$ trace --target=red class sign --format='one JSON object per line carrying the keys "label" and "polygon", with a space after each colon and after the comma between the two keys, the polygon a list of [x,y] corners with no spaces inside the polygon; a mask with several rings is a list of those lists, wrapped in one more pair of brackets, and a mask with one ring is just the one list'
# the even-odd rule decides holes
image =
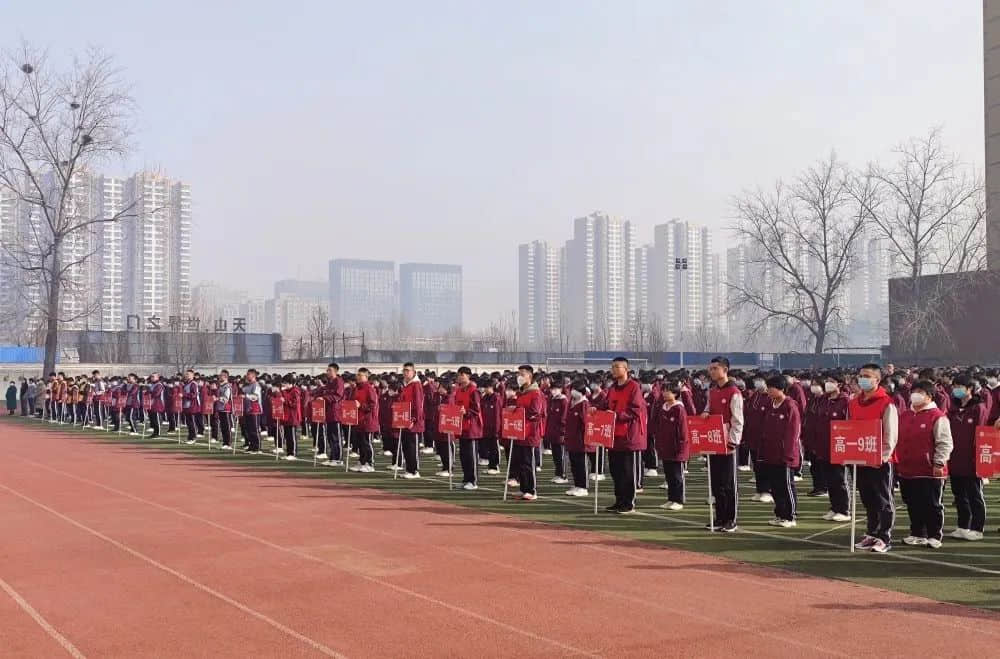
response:
{"label": "red class sign", "polygon": [[880,467],[882,463],[882,425],[880,419],[862,420],[831,421],[830,450],[830,460],[832,464],[855,465],[874,467]]}
{"label": "red class sign", "polygon": [[442,434],[456,436],[460,436],[462,431],[462,414],[460,406],[451,404],[439,405],[438,431]]}
{"label": "red class sign", "polygon": [[311,420],[316,423],[326,423],[326,411],[325,400],[321,398],[317,398],[310,402],[311,416]]}
{"label": "red class sign", "polygon": [[239,416],[243,415],[244,397],[242,396],[237,396],[233,398],[233,402],[232,406],[234,415]]}
{"label": "red class sign", "polygon": [[586,447],[591,447],[602,446],[609,449],[613,447],[614,441],[614,431],[615,415],[613,411],[609,411],[599,410],[591,408],[588,412],[585,424],[584,443]]}
{"label": "red class sign", "polygon": [[152,407],[152,398],[149,396],[144,396],[143,399],[142,406],[143,410],[147,411],[151,411]]}
{"label": "red class sign", "polygon": [[696,454],[710,454],[715,455],[728,453],[727,439],[724,420],[722,415],[713,415],[706,418],[699,416],[688,417],[688,430],[690,446],[690,452]]}
{"label": "red class sign", "polygon": [[392,403],[392,428],[397,429],[409,429],[411,425],[410,403],[407,401],[403,402],[396,402]]}
{"label": "red class sign", "polygon": [[339,403],[340,422],[345,425],[352,426],[357,426],[359,418],[357,402],[353,400],[344,400]]}
{"label": "red class sign", "polygon": [[975,465],[977,478],[994,478],[1000,470],[1000,430],[990,426],[978,426],[975,432]]}
{"label": "red class sign", "polygon": [[522,408],[505,408],[502,410],[501,423],[501,435],[503,439],[509,439],[523,442],[526,438],[525,410]]}
{"label": "red class sign", "polygon": [[276,396],[271,399],[271,416],[276,421],[282,421],[285,419],[284,398],[281,396]]}

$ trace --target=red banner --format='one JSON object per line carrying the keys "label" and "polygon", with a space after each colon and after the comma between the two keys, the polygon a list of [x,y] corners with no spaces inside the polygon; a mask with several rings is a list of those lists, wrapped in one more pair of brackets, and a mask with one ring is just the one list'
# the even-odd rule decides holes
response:
{"label": "red banner", "polygon": [[350,426],[357,426],[359,421],[359,409],[356,401],[352,400],[342,400],[339,404],[340,423]]}
{"label": "red banner", "polygon": [[126,401],[124,394],[118,397],[116,402],[116,406],[119,411],[124,410]]}
{"label": "red banner", "polygon": [[175,389],[172,395],[173,405],[175,412],[182,412],[182,394],[179,389]]}
{"label": "red banner", "polygon": [[995,478],[1000,472],[1000,430],[990,426],[980,426],[976,428],[975,445],[975,461],[976,475],[980,478]]}
{"label": "red banner", "polygon": [[282,421],[285,419],[284,398],[281,396],[276,396],[271,398],[271,417],[276,421]]}
{"label": "red banner", "polygon": [[396,402],[392,403],[392,422],[391,427],[394,429],[409,429],[412,423],[411,418],[411,409],[410,402]]}
{"label": "red banner", "polygon": [[526,440],[526,433],[525,412],[524,408],[504,408],[502,411],[501,426],[501,438],[522,441]]}
{"label": "red banner", "polygon": [[142,402],[142,406],[143,410],[147,411],[151,411],[152,407],[152,398],[149,396],[144,396]]}
{"label": "red banner", "polygon": [[863,420],[831,421],[830,448],[830,464],[856,465],[874,467],[880,467],[882,463],[882,424],[880,419]]}
{"label": "red banner", "polygon": [[695,454],[709,454],[716,455],[728,453],[727,436],[723,415],[713,415],[706,418],[697,415],[688,417],[688,429],[690,444],[690,453]]}
{"label": "red banner", "polygon": [[311,417],[312,422],[317,423],[326,423],[326,411],[325,400],[321,398],[318,398],[310,401]]}
{"label": "red banner", "polygon": [[612,411],[607,411],[590,408],[585,423],[584,443],[586,447],[591,447],[602,446],[609,449],[613,447],[614,441],[614,433],[615,413]]}
{"label": "red banner", "polygon": [[214,395],[206,395],[203,402],[202,407],[202,413],[207,415],[212,413],[214,409],[214,405],[216,398]]}
{"label": "red banner", "polygon": [[244,397],[238,395],[233,398],[232,403],[233,414],[237,416],[242,416],[243,412],[244,402]]}
{"label": "red banner", "polygon": [[462,414],[460,406],[451,404],[444,404],[439,406],[438,432],[444,435],[451,435],[458,438],[462,432]]}

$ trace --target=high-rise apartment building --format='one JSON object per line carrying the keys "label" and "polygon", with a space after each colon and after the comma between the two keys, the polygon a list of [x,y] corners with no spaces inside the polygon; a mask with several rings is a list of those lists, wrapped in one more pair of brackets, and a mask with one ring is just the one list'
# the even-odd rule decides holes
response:
{"label": "high-rise apartment building", "polygon": [[331,321],[338,331],[354,332],[381,326],[390,326],[396,319],[397,313],[395,267],[394,262],[350,259],[334,259],[329,262],[329,309]]}
{"label": "high-rise apartment building", "polygon": [[402,331],[406,335],[416,337],[437,337],[453,332],[460,332],[462,328],[462,267],[457,265],[405,263],[399,267],[399,305]]}
{"label": "high-rise apartment building", "polygon": [[519,334],[524,346],[529,349],[550,349],[559,346],[561,303],[561,288],[563,265],[561,258],[562,250],[543,241],[535,241],[528,244],[521,244],[518,249],[518,310]]}

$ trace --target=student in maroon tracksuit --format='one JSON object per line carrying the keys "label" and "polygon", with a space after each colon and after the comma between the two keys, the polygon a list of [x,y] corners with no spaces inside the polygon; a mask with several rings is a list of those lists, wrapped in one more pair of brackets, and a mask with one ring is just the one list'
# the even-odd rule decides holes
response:
{"label": "student in maroon tracksuit", "polygon": [[392,459],[390,464],[394,465],[398,463],[396,452],[398,431],[392,428],[392,404],[398,401],[398,385],[393,381],[391,384],[386,383],[379,397],[379,421],[380,435],[382,442],[383,455]]}
{"label": "student in maroon tracksuit", "polygon": [[640,453],[647,447],[647,408],[638,382],[629,376],[628,360],[624,357],[616,357],[611,363],[611,372],[615,383],[609,388],[607,400],[608,409],[615,412],[614,443],[609,453],[609,465],[615,489],[615,503],[605,509],[620,514],[630,514],[634,512],[636,491],[640,483],[641,469]]}
{"label": "student in maroon tracksuit", "polygon": [[989,396],[991,399],[991,406],[988,421],[988,425],[996,425],[1000,419],[1000,372],[994,369],[987,371],[986,377],[987,383],[987,388],[983,394],[984,397]]}
{"label": "student in maroon tracksuit", "polygon": [[709,456],[709,468],[711,473],[712,489],[711,493],[714,498],[716,530],[728,533],[734,532],[738,529],[736,520],[738,491],[736,477],[736,452],[742,439],[744,420],[742,395],[729,376],[729,359],[717,355],[710,363],[709,372],[713,385],[708,395],[707,407],[701,416],[722,415],[726,433],[727,454]]}
{"label": "student in maroon tracksuit", "polygon": [[542,431],[545,415],[545,407],[544,398],[539,388],[533,381],[533,368],[529,365],[523,365],[518,368],[517,380],[519,388],[516,395],[516,407],[525,410],[525,441],[512,441],[511,477],[515,478],[512,466],[517,465],[517,480],[521,490],[521,500],[534,501],[537,497],[535,483],[535,449],[541,446]]}
{"label": "student in maroon tracksuit", "polygon": [[682,510],[685,502],[685,485],[684,470],[690,451],[686,408],[680,400],[681,384],[677,381],[670,381],[661,390],[661,401],[654,412],[650,423],[657,453],[663,463],[665,483],[667,491],[667,502],[659,507],[675,511]]}
{"label": "student in maroon tracksuit", "polygon": [[400,396],[400,402],[409,403],[411,421],[409,429],[403,430],[401,436],[401,449],[405,464],[405,471],[404,478],[411,479],[419,478],[417,455],[417,444],[418,438],[425,430],[425,420],[424,391],[413,364],[408,362],[403,367],[403,377],[404,381]]}
{"label": "student in maroon tracksuit", "polygon": [[848,399],[841,391],[843,380],[837,375],[827,375],[822,379],[823,387],[823,395],[819,400],[814,419],[807,423],[809,449],[816,470],[823,474],[830,502],[830,509],[822,518],[827,521],[843,522],[850,521],[848,492],[845,479],[845,469],[843,465],[832,465],[830,459],[830,422],[846,420],[848,413]]}
{"label": "student in maroon tracksuit", "polygon": [[449,396],[448,384],[443,380],[439,380],[432,387],[424,386],[424,395],[425,425],[424,434],[425,442],[429,441],[434,448],[442,467],[435,475],[446,478],[450,476],[453,468],[451,461],[451,448],[447,435],[440,433],[438,428],[439,408],[441,404],[446,404]]}
{"label": "student in maroon tracksuit", "polygon": [[317,390],[316,395],[324,399],[326,406],[326,426],[317,448],[321,453],[316,456],[317,460],[326,460],[325,465],[330,466],[343,466],[340,422],[340,402],[344,399],[345,393],[344,383],[339,374],[339,364],[330,362],[326,370],[326,382]]}
{"label": "student in maroon tracksuit", "polygon": [[495,384],[490,378],[483,378],[481,385],[483,393],[481,399],[483,418],[483,439],[479,442],[482,457],[479,464],[487,468],[487,473],[491,475],[499,474],[499,461],[500,457],[498,440],[501,426],[501,413],[503,405],[503,397],[495,391]]}
{"label": "student in maroon tracksuit", "polygon": [[569,406],[569,401],[562,391],[561,387],[550,388],[551,393],[548,398],[545,433],[544,437],[551,451],[554,467],[554,477],[551,483],[558,484],[565,484],[569,481],[565,478],[564,457],[564,441],[566,420]]}
{"label": "student in maroon tracksuit", "polygon": [[807,404],[804,410],[799,411],[803,414],[801,438],[804,457],[810,461],[810,474],[812,481],[812,488],[806,495],[810,497],[828,497],[828,486],[826,482],[826,471],[822,469],[816,458],[815,450],[819,444],[828,439],[829,422],[822,417],[822,409],[825,404],[823,381],[821,377],[817,377],[809,382],[810,389],[807,395]]}
{"label": "student in maroon tracksuit", "polygon": [[286,460],[293,461],[297,459],[297,434],[302,421],[301,406],[301,390],[294,384],[294,375],[287,374],[282,378],[281,391],[284,409],[283,430]]}
{"label": "student in maroon tracksuit", "polygon": [[587,388],[585,381],[580,381],[573,386],[570,395],[570,404],[567,410],[566,416],[564,437],[566,449],[569,455],[570,468],[573,480],[573,486],[566,491],[567,496],[583,497],[588,496],[587,479],[586,449],[584,441],[587,414],[590,406],[586,396]]}
{"label": "student in maroon tracksuit", "polygon": [[759,372],[754,378],[752,392],[746,397],[744,406],[745,424],[743,440],[748,446],[750,464],[754,472],[755,488],[755,494],[751,496],[752,501],[770,504],[773,500],[766,477],[765,470],[761,468],[759,457],[764,417],[767,408],[770,404],[770,400],[767,394],[766,378]]}
{"label": "student in maroon tracksuit", "polygon": [[943,483],[948,474],[947,464],[952,452],[953,443],[950,424],[946,412],[938,408],[932,399],[937,390],[934,382],[924,380],[916,383],[911,392],[911,408],[899,417],[899,437],[895,453],[897,461],[901,492],[910,520],[910,535],[902,540],[905,544],[940,548],[944,521],[942,500]]}
{"label": "student in maroon tracksuit", "polygon": [[356,384],[353,398],[358,408],[358,426],[356,430],[359,434],[357,445],[359,454],[359,462],[350,467],[351,472],[369,473],[374,472],[374,458],[373,435],[380,430],[380,412],[379,397],[374,387],[369,380],[370,372],[367,368],[358,368],[356,376]]}
{"label": "student in maroon tracksuit", "polygon": [[456,386],[451,394],[451,403],[460,406],[462,414],[462,430],[459,440],[459,456],[463,471],[463,490],[478,490],[478,444],[483,435],[483,420],[481,396],[476,385],[471,381],[472,371],[468,366],[462,366],[457,370]]}
{"label": "student in maroon tracksuit", "polygon": [[768,393],[771,403],[764,416],[760,455],[760,460],[773,490],[775,518],[769,521],[770,525],[785,528],[796,527],[796,507],[797,501],[793,473],[800,463],[800,448],[801,418],[798,406],[786,393],[790,386],[785,376],[775,376],[767,380]]}
{"label": "student in maroon tracksuit", "polygon": [[[982,398],[971,393],[972,380],[966,375],[959,375],[954,379],[952,389],[952,402],[948,415],[953,443],[953,448],[948,464],[950,483],[958,518],[956,530],[949,536],[958,539],[976,541],[983,539],[986,511],[982,480],[976,474],[975,430],[979,426],[987,425],[988,417]],[[989,390],[983,390],[983,395],[989,396]]]}

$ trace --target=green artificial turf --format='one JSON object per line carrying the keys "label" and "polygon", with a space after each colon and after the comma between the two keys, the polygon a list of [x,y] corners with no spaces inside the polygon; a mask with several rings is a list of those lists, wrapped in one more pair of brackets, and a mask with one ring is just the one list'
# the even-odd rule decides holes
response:
{"label": "green artificial turf", "polygon": [[[668,512],[657,507],[665,501],[665,491],[656,487],[663,478],[647,479],[646,492],[638,496],[638,513],[627,517],[602,511],[613,502],[611,477],[600,484],[599,514],[594,515],[592,482],[590,498],[570,498],[563,493],[570,486],[552,484],[552,462],[546,457],[538,481],[539,500],[529,503],[516,500],[501,501],[504,476],[490,476],[481,471],[479,491],[461,491],[461,475],[455,477],[455,489],[449,492],[447,480],[432,476],[439,468],[435,456],[421,456],[421,480],[394,479],[376,443],[376,474],[345,473],[344,468],[313,467],[309,439],[300,440],[299,462],[276,461],[273,456],[209,451],[204,439],[192,446],[169,439],[153,440],[30,421],[14,417],[13,421],[44,430],[78,432],[103,441],[218,461],[235,469],[294,474],[302,478],[379,489],[399,495],[449,503],[488,513],[499,513],[536,522],[576,528],[792,571],[798,573],[829,577],[985,609],[1000,610],[1000,537],[988,519],[987,537],[982,542],[969,542],[946,537],[954,527],[955,513],[946,485],[946,535],[942,549],[903,546],[900,539],[908,534],[908,517],[897,494],[896,541],[890,554],[850,553],[850,526],[820,520],[828,508],[828,500],[806,497],[810,477],[799,483],[798,527],[784,530],[766,525],[773,516],[773,506],[749,501],[754,491],[749,472],[740,472],[739,532],[733,534],[711,533],[704,529],[708,516],[706,473],[700,461],[691,461],[687,481],[687,504],[682,512]],[[439,524],[468,526],[504,524],[502,520],[484,515],[479,521],[455,520],[442,512]],[[999,504],[994,488],[987,487],[987,508]],[[655,579],[670,568],[643,564]],[[864,531],[864,509],[858,501],[858,536]],[[594,543],[614,545],[615,539],[595,536]],[[265,437],[264,450],[274,445]],[[851,607],[848,601],[837,606]]]}

